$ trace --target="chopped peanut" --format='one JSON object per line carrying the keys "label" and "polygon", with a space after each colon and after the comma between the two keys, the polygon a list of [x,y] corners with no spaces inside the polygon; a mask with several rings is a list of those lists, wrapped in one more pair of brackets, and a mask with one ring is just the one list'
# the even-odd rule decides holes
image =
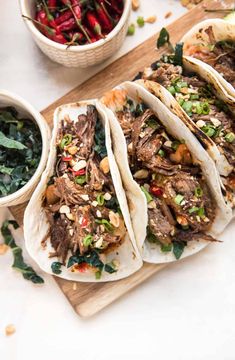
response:
{"label": "chopped peanut", "polygon": [[70,153],[68,154],[75,155],[77,153],[78,149],[78,147],[76,146],[71,146],[66,150]]}
{"label": "chopped peanut", "polygon": [[5,331],[6,336],[9,336],[15,333],[16,329],[15,329],[14,325],[10,324],[6,326]]}
{"label": "chopped peanut", "polygon": [[108,174],[110,170],[108,158],[107,156],[101,160],[100,164],[100,168],[104,174]]}
{"label": "chopped peanut", "polygon": [[6,253],[9,248],[6,244],[0,244],[0,255],[4,255]]}
{"label": "chopped peanut", "polygon": [[178,216],[177,217],[177,221],[180,225],[185,226],[189,225],[188,224],[188,222],[186,218],[180,215]]}
{"label": "chopped peanut", "polygon": [[172,12],[170,11],[165,14],[165,19],[169,18],[172,14]]}
{"label": "chopped peanut", "polygon": [[148,23],[152,24],[156,22],[157,18],[156,16],[151,16],[146,19],[145,20],[146,23]]}
{"label": "chopped peanut", "polygon": [[140,6],[139,1],[140,0],[132,0],[132,9],[133,11],[137,11]]}
{"label": "chopped peanut", "polygon": [[120,215],[117,213],[112,212],[114,211],[110,211],[109,214],[110,223],[115,227],[118,228],[120,224]]}

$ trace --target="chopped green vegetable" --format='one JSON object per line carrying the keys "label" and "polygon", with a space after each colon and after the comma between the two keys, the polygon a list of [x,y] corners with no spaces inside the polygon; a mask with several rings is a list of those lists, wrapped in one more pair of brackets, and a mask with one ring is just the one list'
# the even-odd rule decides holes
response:
{"label": "chopped green vegetable", "polygon": [[158,152],[158,155],[162,157],[166,156],[165,155],[165,151],[162,149],[161,148]]}
{"label": "chopped green vegetable", "polygon": [[137,23],[139,27],[143,27],[145,25],[145,21],[143,17],[142,16],[138,16],[137,21]]}
{"label": "chopped green vegetable", "polygon": [[180,144],[180,142],[178,141],[173,141],[171,145],[171,148],[176,151]]}
{"label": "chopped green vegetable", "polygon": [[171,244],[162,244],[161,247],[161,251],[164,252],[170,252],[172,250],[172,246],[174,245]]}
{"label": "chopped green vegetable", "polygon": [[64,149],[64,147],[69,145],[72,141],[72,135],[70,134],[65,134],[62,140],[61,141],[60,145],[61,149]]}
{"label": "chopped green vegetable", "polygon": [[174,86],[171,86],[167,87],[167,90],[173,95],[175,95],[176,91],[175,87]]}
{"label": "chopped green vegetable", "polygon": [[97,201],[99,206],[103,206],[105,201],[104,196],[102,194],[98,194],[96,200]]}
{"label": "chopped green vegetable", "polygon": [[184,200],[184,196],[180,194],[177,194],[175,198],[174,199],[174,200],[177,205],[181,205],[182,201]]}
{"label": "chopped green vegetable", "polygon": [[105,229],[109,232],[112,232],[113,231],[113,227],[109,221],[105,219],[97,219],[94,221],[98,224],[100,224],[104,225]]}
{"label": "chopped green vegetable", "polygon": [[90,235],[88,235],[83,239],[83,243],[85,247],[89,247],[92,243],[93,239],[93,236],[89,234]]}
{"label": "chopped green vegetable", "polygon": [[99,270],[95,272],[95,276],[96,280],[97,280],[101,279],[102,273],[103,272]]}
{"label": "chopped green vegetable", "polygon": [[147,120],[146,123],[147,126],[152,128],[152,129],[156,130],[159,126],[158,122],[155,120],[157,119],[151,118]]}
{"label": "chopped green vegetable", "polygon": [[199,95],[197,94],[191,94],[190,96],[190,100],[198,100],[199,99]]}
{"label": "chopped green vegetable", "polygon": [[189,213],[191,214],[195,212],[198,212],[199,210],[199,208],[197,207],[193,207],[189,209]]}
{"label": "chopped green vegetable", "polygon": [[179,98],[177,101],[181,107],[184,103],[184,99],[183,98]]}
{"label": "chopped green vegetable", "polygon": [[146,198],[147,202],[148,203],[153,200],[153,198],[150,194],[143,185],[142,187],[141,185],[141,190],[142,190]]}
{"label": "chopped green vegetable", "polygon": [[209,103],[205,102],[204,101],[201,105],[202,110],[202,114],[206,114],[205,115],[209,114],[210,110],[210,108]]}
{"label": "chopped green vegetable", "polygon": [[1,227],[1,233],[3,237],[5,245],[6,244],[7,245],[12,249],[14,260],[12,267],[17,270],[21,272],[24,278],[25,279],[30,281],[36,284],[44,283],[44,280],[38,275],[36,273],[32,267],[25,264],[22,254],[22,249],[16,244],[11,232],[9,229],[9,225],[12,225],[14,229],[17,229],[19,226],[16,221],[11,220],[7,220],[5,221],[4,221]]}
{"label": "chopped green vegetable", "polygon": [[186,245],[186,243],[182,241],[178,242],[180,241],[173,241],[173,252],[175,256],[175,257],[177,260],[181,257],[183,252]]}
{"label": "chopped green vegetable", "polygon": [[54,262],[51,264],[51,268],[53,273],[58,275],[61,274],[62,270],[61,271],[61,266],[64,265],[60,262]]}
{"label": "chopped green vegetable", "polygon": [[182,107],[188,115],[189,114],[192,112],[193,103],[190,101],[185,101],[182,105]]}
{"label": "chopped green vegetable", "polygon": [[131,23],[133,24],[130,24],[128,28],[127,35],[131,36],[134,35],[135,31],[135,24]]}
{"label": "chopped green vegetable", "polygon": [[204,133],[209,137],[213,137],[214,136],[216,132],[215,128],[211,125],[206,125],[201,128]]}
{"label": "chopped green vegetable", "polygon": [[86,175],[78,175],[80,176],[76,176],[75,179],[75,183],[81,185],[83,185],[86,181]]}
{"label": "chopped green vegetable", "polygon": [[229,133],[225,135],[225,140],[230,143],[232,143],[235,139],[235,134],[232,132]]}
{"label": "chopped green vegetable", "polygon": [[197,197],[201,197],[203,195],[203,191],[201,187],[197,187],[195,190],[195,196]]}

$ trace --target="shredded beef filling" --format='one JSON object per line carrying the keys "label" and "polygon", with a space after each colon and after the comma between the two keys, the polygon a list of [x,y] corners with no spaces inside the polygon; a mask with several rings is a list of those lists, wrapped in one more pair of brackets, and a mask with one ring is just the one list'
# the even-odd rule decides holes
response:
{"label": "shredded beef filling", "polygon": [[[197,75],[188,73],[180,66],[162,62],[160,61],[157,65],[157,69],[147,76],[145,71],[144,78],[158,82],[169,90],[188,115],[202,131],[214,141],[218,148],[221,154],[225,156],[232,168],[235,164],[235,125],[234,116],[229,110],[225,103],[216,97],[213,93],[211,86]],[[225,185],[228,190],[233,192],[235,191],[234,180],[234,172],[233,169],[231,173],[225,181]]]}
{"label": "shredded beef filling", "polygon": [[208,187],[199,167],[193,164],[191,155],[186,145],[173,138],[167,133],[162,125],[155,115],[150,109],[144,110],[142,114],[134,119],[129,114],[129,110],[127,109],[128,114],[127,119],[131,119],[131,126],[127,127],[127,121],[123,120],[125,116],[125,109],[122,114],[120,124],[125,126],[125,135],[129,150],[128,152],[130,167],[134,177],[141,187],[145,194],[148,202],[148,233],[152,242],[157,242],[162,245],[166,246],[175,242],[187,242],[192,240],[203,239],[210,241],[214,240],[211,236],[204,234],[210,228],[215,218],[215,205]]}
{"label": "shredded beef filling", "polygon": [[[88,105],[86,114],[80,114],[75,122],[66,115],[60,125],[57,140],[57,161],[55,174],[47,188],[45,196],[44,206],[50,227],[49,235],[51,244],[54,250],[50,257],[57,257],[65,266],[69,254],[81,256],[85,255],[88,259],[96,253],[96,257],[111,251],[121,244],[126,234],[126,230],[123,219],[119,212],[119,206],[110,174],[106,148],[104,130],[95,107]],[[106,271],[111,272],[116,270],[109,264]],[[99,260],[98,264],[102,264]]]}

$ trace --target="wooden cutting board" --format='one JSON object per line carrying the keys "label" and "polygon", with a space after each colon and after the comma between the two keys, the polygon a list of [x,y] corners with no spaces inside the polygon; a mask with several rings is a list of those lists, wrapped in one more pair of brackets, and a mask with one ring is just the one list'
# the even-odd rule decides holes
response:
{"label": "wooden cutting board", "polygon": [[[66,103],[78,101],[84,99],[95,98],[99,97],[105,92],[122,82],[126,80],[132,80],[139,71],[160,57],[164,50],[156,51],[156,40],[159,34],[156,34],[126,55],[116,61],[96,75],[55,102],[41,113],[52,127],[53,113],[56,107]],[[159,265],[146,264],[138,272],[127,278],[116,282],[104,283],[76,283],[55,277],[56,282],[69,301],[76,312],[83,317],[88,317],[96,313],[129,291],[166,266],[165,264]],[[218,17],[222,17],[227,13],[223,12],[210,13],[212,12],[205,12],[205,8],[212,9],[230,8],[234,7],[234,0],[210,0],[204,1],[195,8],[167,27],[170,34],[172,43],[176,43],[192,26],[201,21],[208,18]],[[11,207],[10,211],[21,226],[22,224],[24,210],[27,204],[26,203],[19,206]]]}

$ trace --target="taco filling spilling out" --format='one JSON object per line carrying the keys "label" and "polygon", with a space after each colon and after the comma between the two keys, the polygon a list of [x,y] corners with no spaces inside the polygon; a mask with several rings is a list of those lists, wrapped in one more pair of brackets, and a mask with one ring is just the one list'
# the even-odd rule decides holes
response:
{"label": "taco filling spilling out", "polygon": [[118,252],[118,248],[123,241],[127,232],[116,195],[111,175],[105,142],[105,132],[97,111],[93,105],[87,105],[87,113],[80,114],[75,122],[71,120],[67,114],[61,122],[56,142],[57,154],[55,172],[46,189],[44,207],[50,227],[49,236],[53,251],[49,256],[59,258],[51,266],[54,273],[59,274],[61,266],[65,266],[73,272],[79,272],[92,271],[97,279],[101,277],[103,271],[110,273],[118,271],[118,262],[115,256],[111,262],[106,263],[106,255],[112,251]]}
{"label": "taco filling spilling out", "polygon": [[[199,166],[194,163],[191,155],[183,139],[180,140],[172,137],[167,131],[151,109],[141,102],[136,105],[131,99],[125,96],[125,92],[117,89],[112,91],[113,98],[119,98],[119,105],[121,100],[123,105],[116,107],[115,114],[122,128],[127,144],[129,165],[133,177],[140,187],[146,197],[148,210],[147,242],[158,244],[163,252],[173,251],[177,259],[181,256],[187,243],[193,240],[201,240],[214,241],[213,237],[207,234],[215,218],[215,205],[209,189]],[[106,99],[107,107],[110,99]]]}
{"label": "taco filling spilling out", "polygon": [[230,172],[229,176],[223,179],[224,184],[228,192],[228,200],[233,202],[235,190],[235,175],[234,171],[235,159],[235,120],[233,115],[226,104],[221,100],[217,98],[213,92],[211,85],[194,73],[187,72],[182,66],[170,63],[168,56],[163,56],[161,60],[153,64],[150,71],[146,69],[142,78],[158,82],[168,90],[191,119],[197,126],[201,130],[215,143],[221,154],[225,156],[230,166]]}
{"label": "taco filling spilling out", "polygon": [[205,31],[208,36],[209,41],[210,42],[206,44],[202,43],[196,43],[188,44],[185,48],[185,54],[189,55],[198,59],[210,65],[228,81],[235,88],[235,42],[230,40],[226,41],[220,41],[216,42],[212,26],[209,26]]}

